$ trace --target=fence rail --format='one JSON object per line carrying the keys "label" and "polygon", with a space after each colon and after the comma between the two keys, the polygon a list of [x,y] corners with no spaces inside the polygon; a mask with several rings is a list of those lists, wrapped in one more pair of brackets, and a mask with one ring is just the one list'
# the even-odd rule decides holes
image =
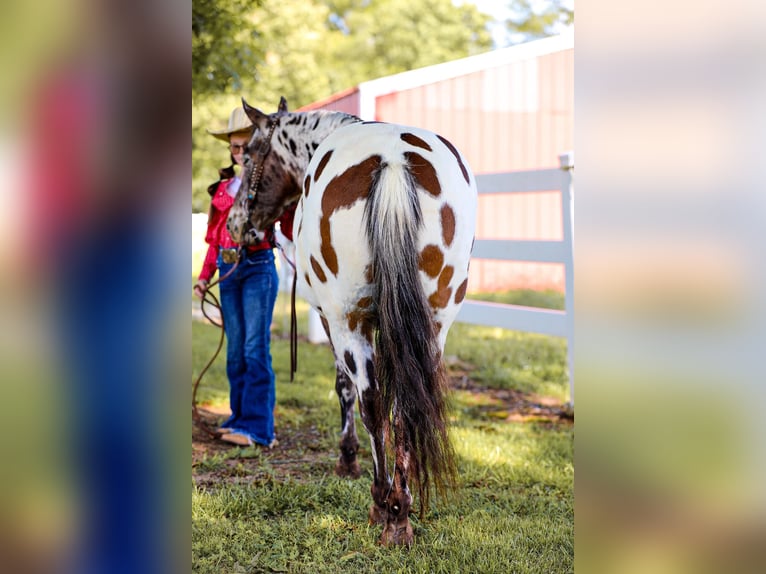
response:
{"label": "fence rail", "polygon": [[477,259],[553,263],[562,263],[565,269],[565,307],[563,311],[477,301],[469,298],[465,300],[456,320],[462,322],[567,338],[567,357],[570,388],[570,403],[574,404],[573,338],[574,333],[573,312],[573,196],[572,173],[574,166],[574,155],[570,152],[559,156],[560,168],[476,175],[478,194],[546,192],[560,190],[563,228],[562,241],[497,240],[476,239],[472,258]]}

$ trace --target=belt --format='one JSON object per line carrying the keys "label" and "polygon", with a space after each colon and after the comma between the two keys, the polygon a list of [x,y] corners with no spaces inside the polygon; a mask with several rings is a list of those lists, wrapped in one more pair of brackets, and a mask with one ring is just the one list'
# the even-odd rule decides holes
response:
{"label": "belt", "polygon": [[239,257],[239,248],[220,248],[220,252],[221,256],[223,262],[227,264],[232,264],[237,262]]}
{"label": "belt", "polygon": [[[238,261],[240,254],[240,250],[237,248],[226,248],[220,247],[219,250],[223,262],[227,264],[232,264]],[[263,249],[255,248],[251,247],[247,247],[243,252],[248,257],[266,250]]]}

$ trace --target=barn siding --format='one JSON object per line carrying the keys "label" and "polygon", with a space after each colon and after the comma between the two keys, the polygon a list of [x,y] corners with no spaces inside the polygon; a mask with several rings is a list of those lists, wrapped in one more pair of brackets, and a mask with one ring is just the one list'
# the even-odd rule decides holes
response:
{"label": "barn siding", "polygon": [[321,109],[344,112],[353,115],[359,115],[359,104],[360,96],[358,86],[331,96],[323,100],[318,101],[299,108],[299,111],[305,111]]}

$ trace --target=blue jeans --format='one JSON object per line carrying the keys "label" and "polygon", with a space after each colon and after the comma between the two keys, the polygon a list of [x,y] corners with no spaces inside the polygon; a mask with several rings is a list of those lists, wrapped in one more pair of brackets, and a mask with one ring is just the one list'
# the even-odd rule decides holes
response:
{"label": "blue jeans", "polygon": [[[266,249],[246,255],[233,273],[219,284],[221,306],[227,340],[227,374],[230,386],[230,403],[232,415],[222,426],[232,431],[247,435],[255,442],[268,446],[274,438],[275,378],[271,363],[270,344],[270,329],[278,288],[278,278],[272,250]],[[220,276],[224,276],[234,265],[223,263],[219,255],[218,264]]]}

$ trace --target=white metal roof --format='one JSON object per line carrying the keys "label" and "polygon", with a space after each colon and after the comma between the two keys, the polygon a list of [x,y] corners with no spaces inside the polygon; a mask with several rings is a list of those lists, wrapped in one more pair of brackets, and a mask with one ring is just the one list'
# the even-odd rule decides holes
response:
{"label": "white metal roof", "polygon": [[361,83],[358,85],[360,101],[359,116],[364,120],[375,120],[375,101],[376,97],[457,77],[490,68],[505,65],[509,63],[533,58],[573,48],[574,44],[574,32],[573,27],[562,34],[496,50],[473,56],[404,72]]}

